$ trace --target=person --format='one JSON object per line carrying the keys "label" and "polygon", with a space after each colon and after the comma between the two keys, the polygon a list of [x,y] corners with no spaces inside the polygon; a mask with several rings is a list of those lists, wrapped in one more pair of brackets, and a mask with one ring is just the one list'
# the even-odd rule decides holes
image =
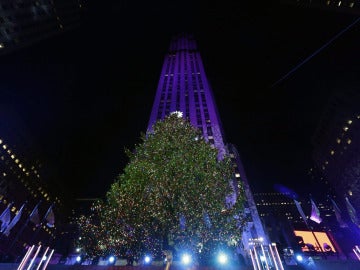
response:
{"label": "person", "polygon": [[133,266],[134,261],[134,257],[130,249],[128,249],[125,255],[126,255],[127,264],[125,265],[129,266]]}
{"label": "person", "polygon": [[169,270],[173,259],[172,252],[170,250],[166,250],[164,251],[163,252],[164,256],[165,254],[165,259],[166,263],[165,270]]}

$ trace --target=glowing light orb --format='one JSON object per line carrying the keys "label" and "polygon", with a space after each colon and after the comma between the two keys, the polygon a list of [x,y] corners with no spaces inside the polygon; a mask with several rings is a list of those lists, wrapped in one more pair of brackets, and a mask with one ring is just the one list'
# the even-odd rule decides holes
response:
{"label": "glowing light orb", "polygon": [[191,263],[191,256],[189,254],[185,254],[182,256],[182,260],[181,260],[184,265],[187,265]]}
{"label": "glowing light orb", "polygon": [[218,258],[218,262],[221,264],[225,264],[227,263],[228,259],[227,255],[226,255],[222,253],[220,254],[219,254]]}
{"label": "glowing light orb", "polygon": [[110,256],[108,260],[110,264],[111,263],[114,263],[115,259],[115,257],[114,256]]}
{"label": "glowing light orb", "polygon": [[149,264],[151,260],[150,256],[145,256],[144,261],[144,262],[148,264],[148,262]]}

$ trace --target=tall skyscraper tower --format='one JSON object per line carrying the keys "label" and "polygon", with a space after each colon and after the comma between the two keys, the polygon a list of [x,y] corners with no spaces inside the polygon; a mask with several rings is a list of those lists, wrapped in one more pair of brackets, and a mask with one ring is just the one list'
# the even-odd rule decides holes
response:
{"label": "tall skyscraper tower", "polygon": [[184,117],[190,120],[193,125],[201,130],[206,141],[218,149],[218,158],[222,159],[226,153],[232,158],[235,169],[234,182],[236,188],[244,188],[245,192],[246,202],[244,214],[249,222],[247,224],[243,233],[243,250],[247,250],[253,241],[262,241],[267,244],[267,238],[260,220],[239,155],[234,146],[225,144],[223,132],[220,119],[210,85],[207,79],[204,68],[195,40],[191,36],[183,35],[175,37],[172,41],[168,53],[166,54],[148,126],[148,130],[151,130],[153,124],[159,119],[163,119],[165,116],[174,111],[181,111]]}

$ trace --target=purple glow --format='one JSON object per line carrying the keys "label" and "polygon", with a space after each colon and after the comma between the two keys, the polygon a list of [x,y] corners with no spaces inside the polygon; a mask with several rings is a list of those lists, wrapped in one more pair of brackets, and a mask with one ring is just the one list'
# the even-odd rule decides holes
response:
{"label": "purple glow", "polygon": [[218,158],[222,159],[226,151],[224,144],[222,130],[220,120],[218,115],[210,86],[207,79],[201,58],[197,48],[196,43],[192,37],[182,35],[173,39],[168,52],[165,57],[151,114],[148,126],[148,130],[152,130],[152,126],[158,119],[162,119],[166,116],[175,111],[181,111],[184,118],[189,119],[193,126],[197,127],[202,131],[204,138],[216,147],[219,151]]}

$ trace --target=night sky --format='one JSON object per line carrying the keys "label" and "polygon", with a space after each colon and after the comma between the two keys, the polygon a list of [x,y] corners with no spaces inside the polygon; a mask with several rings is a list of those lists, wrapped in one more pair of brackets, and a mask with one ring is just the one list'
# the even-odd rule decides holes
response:
{"label": "night sky", "polygon": [[193,33],[197,41],[207,74],[214,93],[227,141],[233,143],[238,147],[253,191],[272,191],[274,182],[284,184],[303,194],[310,191],[303,186],[310,187],[306,173],[312,165],[311,154],[311,139],[323,109],[331,93],[345,89],[359,87],[358,71],[360,40],[359,23],[349,30],[299,68],[290,76],[276,85],[272,85],[356,19],[355,15],[325,10],[302,8],[273,3],[261,6],[245,4],[240,1],[226,4],[192,3],[188,1],[161,1],[156,4],[151,1],[101,1],[96,5],[90,3],[80,28],[0,57],[0,82],[1,94],[0,105],[11,109],[26,124],[31,146],[43,162],[45,170],[44,179],[50,183],[61,183],[68,198],[103,197],[110,185],[126,164],[125,148],[133,149],[135,143],[139,142],[140,133],[146,131],[163,59],[172,36],[181,32]]}

